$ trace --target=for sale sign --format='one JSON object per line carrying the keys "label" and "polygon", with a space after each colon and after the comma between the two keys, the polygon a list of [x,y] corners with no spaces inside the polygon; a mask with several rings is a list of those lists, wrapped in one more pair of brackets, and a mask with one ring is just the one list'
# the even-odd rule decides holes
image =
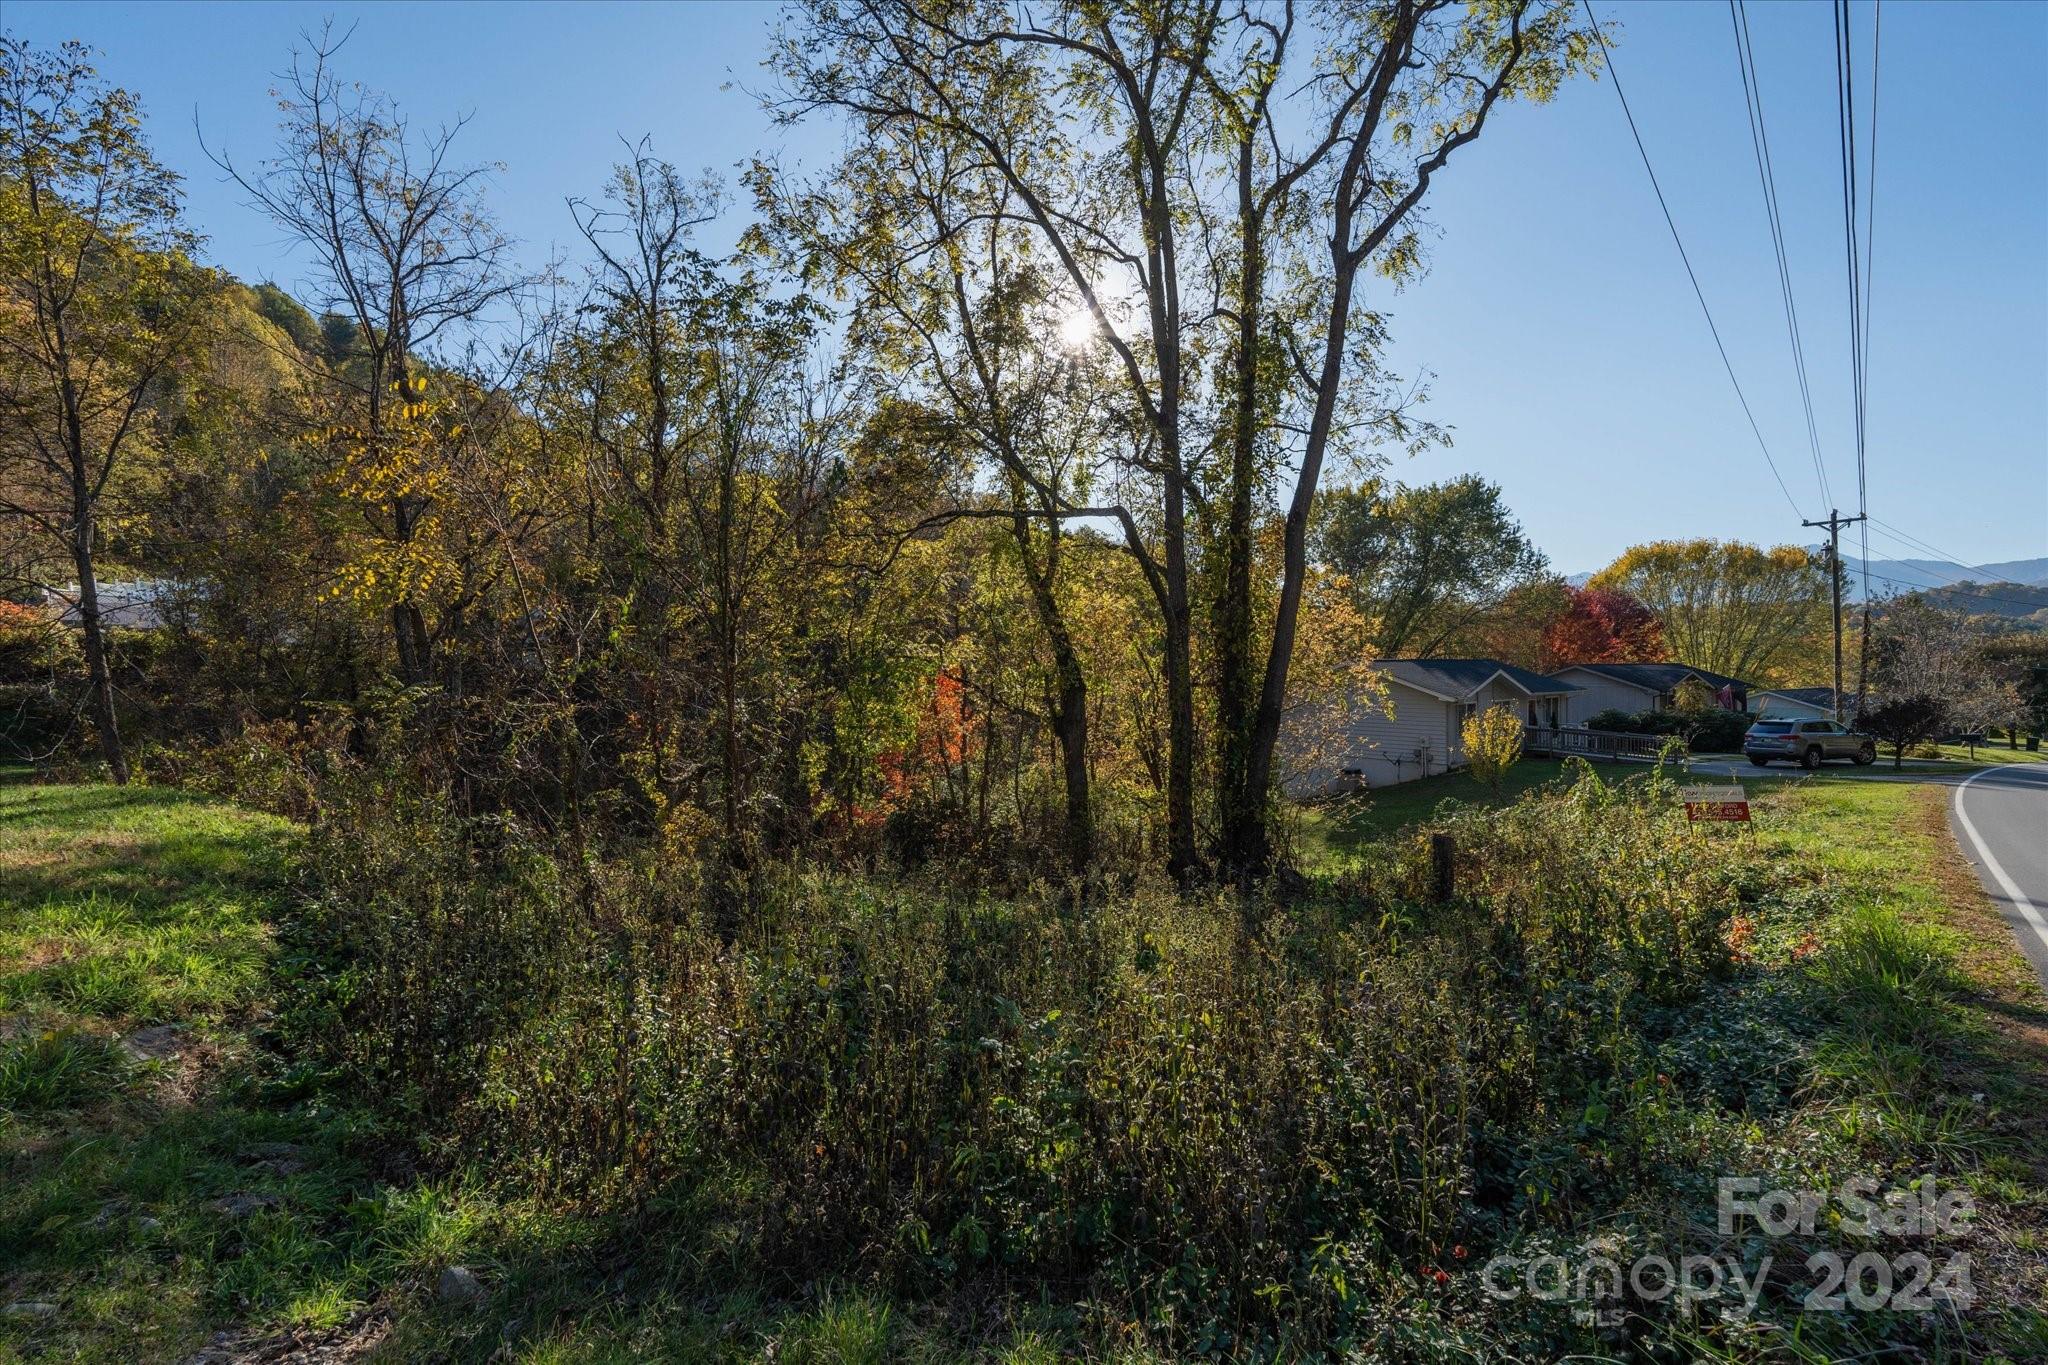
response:
{"label": "for sale sign", "polygon": [[1747,822],[1751,819],[1745,789],[1739,784],[1686,786],[1679,788],[1679,798],[1683,803],[1689,821],[1724,821]]}

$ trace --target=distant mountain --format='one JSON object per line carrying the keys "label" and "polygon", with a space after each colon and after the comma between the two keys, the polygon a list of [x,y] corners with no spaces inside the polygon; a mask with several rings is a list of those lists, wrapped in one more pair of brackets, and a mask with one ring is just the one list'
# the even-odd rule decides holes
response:
{"label": "distant mountain", "polygon": [[1970,583],[1925,590],[1926,599],[1940,606],[1963,611],[1974,617],[1994,617],[2014,628],[2034,630],[2048,629],[2048,586],[2008,582]]}
{"label": "distant mountain", "polygon": [[[1986,585],[1999,583],[2048,588],[2048,557],[1966,566],[1938,559],[1870,560],[1868,568],[1873,596],[1950,587],[1966,581]],[[1848,571],[1850,596],[1860,599],[1863,563],[1850,553],[1844,556]],[[1594,574],[1588,572],[1569,575],[1566,580],[1575,586],[1583,586]]]}
{"label": "distant mountain", "polygon": [[[1967,566],[1936,559],[1870,560],[1868,568],[1873,596],[1924,589],[1949,587],[1965,582],[1984,584],[2002,583],[2029,586],[2048,586],[2048,557]],[[1854,591],[1860,591],[1861,561],[1846,553],[1844,559]]]}

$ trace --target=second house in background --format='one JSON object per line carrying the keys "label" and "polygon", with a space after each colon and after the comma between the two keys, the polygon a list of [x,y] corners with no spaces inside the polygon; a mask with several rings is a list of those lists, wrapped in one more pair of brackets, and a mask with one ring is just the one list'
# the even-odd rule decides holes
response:
{"label": "second house in background", "polygon": [[1582,725],[1606,710],[1637,714],[1675,709],[1678,690],[1688,681],[1700,682],[1722,710],[1745,711],[1749,686],[1741,680],[1679,663],[1584,663],[1566,665],[1555,670],[1555,679],[1573,685],[1574,691],[1568,709],[1567,724]]}

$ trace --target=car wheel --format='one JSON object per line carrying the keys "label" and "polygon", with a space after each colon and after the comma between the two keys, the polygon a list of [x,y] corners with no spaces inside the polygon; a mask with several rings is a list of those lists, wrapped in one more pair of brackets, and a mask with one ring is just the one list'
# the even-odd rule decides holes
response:
{"label": "car wheel", "polygon": [[1866,744],[1858,750],[1854,760],[1858,766],[1867,766],[1873,764],[1877,757],[1874,745]]}
{"label": "car wheel", "polygon": [[1822,750],[1817,746],[1807,748],[1800,761],[1806,770],[1816,770],[1821,767],[1823,758]]}
{"label": "car wheel", "polygon": [[1747,760],[1753,765],[1759,767],[1767,767],[1770,761],[1767,757],[1751,755]]}

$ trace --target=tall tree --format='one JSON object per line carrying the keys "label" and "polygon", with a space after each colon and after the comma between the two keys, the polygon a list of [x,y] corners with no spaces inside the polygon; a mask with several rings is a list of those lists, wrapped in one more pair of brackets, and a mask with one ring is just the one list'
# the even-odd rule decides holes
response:
{"label": "tall tree", "polygon": [[1436,654],[1454,636],[1503,604],[1514,590],[1532,585],[1547,569],[1545,557],[1531,544],[1503,500],[1498,486],[1470,474],[1446,482],[1413,487],[1372,483],[1327,494],[1316,529],[1315,546],[1319,560],[1350,578],[1360,610],[1374,622],[1374,648],[1380,657]]}
{"label": "tall tree", "polygon": [[1656,613],[1672,660],[1758,683],[1787,681],[1785,674],[1796,670],[1803,649],[1826,632],[1831,608],[1829,573],[1822,559],[1795,545],[1766,549],[1738,541],[1694,540],[1657,542],[1633,547],[1592,578],[1589,587],[1627,593]]}
{"label": "tall tree", "polygon": [[1090,327],[1076,327],[1078,301],[1034,231],[1019,222],[1017,192],[960,138],[929,124],[904,121],[850,152],[827,187],[790,193],[762,171],[755,186],[772,219],[772,237],[784,249],[825,266],[839,289],[853,300],[848,333],[856,351],[885,374],[888,386],[933,417],[926,436],[943,445],[957,441],[979,457],[979,488],[959,506],[936,513],[916,529],[971,516],[1006,522],[1031,604],[1050,658],[1044,712],[1060,746],[1065,802],[1065,845],[1070,872],[1085,876],[1093,857],[1087,680],[1064,604],[1062,573],[1071,520],[1095,515],[1132,526],[1126,544],[1156,582],[1162,578],[1127,510],[1083,505],[1108,465],[1102,450],[1111,437],[1099,413],[1104,382]]}
{"label": "tall tree", "polygon": [[1662,627],[1655,613],[1634,597],[1615,589],[1567,586],[1564,609],[1545,626],[1539,670],[1548,671],[1573,663],[1662,662],[1669,656]]}
{"label": "tall tree", "polygon": [[[1270,863],[1268,805],[1307,568],[1306,544],[1322,470],[1331,454],[1365,439],[1412,442],[1403,393],[1379,365],[1385,320],[1359,301],[1359,282],[1374,272],[1398,282],[1423,265],[1416,213],[1455,152],[1477,139],[1502,100],[1548,100],[1568,73],[1589,58],[1593,34],[1577,27],[1573,5],[1513,0],[1464,5],[1429,0],[1395,1],[1298,13],[1295,5],[1227,12],[1222,38],[1201,74],[1215,104],[1214,132],[1233,188],[1226,227],[1202,245],[1226,267],[1210,285],[1226,327],[1220,344],[1228,374],[1218,405],[1229,452],[1223,484],[1223,563],[1216,611],[1219,854],[1233,875],[1256,876]],[[1273,495],[1290,465],[1277,598],[1261,623],[1252,529],[1257,506]],[[1288,97],[1303,90],[1316,92],[1302,108]]]}
{"label": "tall tree", "polygon": [[213,281],[188,258],[198,239],[181,221],[179,178],[158,163],[142,137],[137,98],[98,79],[82,45],[66,44],[54,54],[0,37],[0,364],[0,508],[40,532],[75,577],[75,609],[88,673],[89,701],[101,754],[116,783],[130,776],[119,733],[96,561],[104,500],[141,443],[145,405],[173,366],[192,349]]}
{"label": "tall tree", "polygon": [[[846,6],[819,0],[801,7],[799,24],[785,38],[780,56],[793,114],[826,107],[853,114],[869,137],[884,140],[898,124],[921,125],[963,142],[1014,192],[1016,217],[1039,232],[1116,357],[1127,391],[1134,464],[1157,490],[1156,514],[1145,518],[1158,543],[1156,585],[1162,619],[1169,728],[1167,789],[1168,863],[1177,876],[1191,875],[1198,865],[1194,811],[1195,731],[1188,509],[1193,487],[1185,357],[1181,227],[1185,169],[1179,159],[1195,129],[1205,55],[1221,13],[1215,0],[1172,4],[1144,18],[1063,3],[1041,22],[993,2],[931,8],[906,0],[859,0]],[[1133,518],[1126,522],[1133,554],[1150,555]],[[1139,319],[1123,317],[1126,300],[1135,301]]]}
{"label": "tall tree", "polygon": [[[295,51],[279,97],[281,137],[275,154],[244,173],[223,155],[217,162],[262,211],[313,254],[320,306],[341,325],[328,333],[349,347],[334,369],[344,412],[335,423],[351,449],[377,451],[392,441],[391,422],[414,402],[419,357],[454,327],[473,321],[519,286],[505,266],[510,245],[485,207],[482,195],[491,166],[457,164],[453,147],[465,119],[429,132],[416,130],[389,97],[341,79],[333,60],[346,39],[329,27],[305,54]],[[403,556],[432,507],[431,481],[391,479],[389,497],[364,503],[371,530]],[[389,608],[400,677],[408,683],[424,682],[432,675],[434,638],[416,594],[401,590]]]}
{"label": "tall tree", "polygon": [[715,808],[724,863],[734,872],[751,865],[763,755],[781,754],[792,730],[787,684],[801,669],[802,621],[823,589],[819,526],[845,482],[844,451],[851,421],[841,388],[816,366],[819,313],[807,297],[783,295],[776,280],[730,274],[690,245],[690,233],[715,200],[643,145],[616,172],[604,202],[574,204],[579,226],[598,259],[579,332],[564,350],[546,406],[548,418],[584,443],[577,465],[587,482],[584,555],[616,642],[605,662],[624,692],[619,705],[638,733],[630,766],[660,814],[693,799]]}
{"label": "tall tree", "polygon": [[[1306,571],[1306,533],[1323,466],[1331,451],[1372,438],[1406,440],[1402,393],[1376,365],[1382,319],[1356,303],[1361,270],[1409,275],[1422,259],[1412,215],[1455,150],[1474,140],[1501,99],[1546,96],[1588,51],[1569,4],[1505,0],[1457,7],[1444,0],[1396,0],[1299,16],[1294,5],[1231,8],[1216,0],[1176,0],[1144,8],[1062,3],[1027,12],[990,0],[938,7],[902,0],[813,1],[781,45],[793,112],[827,106],[852,113],[870,138],[901,122],[923,123],[960,139],[1015,192],[1014,218],[1037,231],[1114,359],[1134,448],[1128,460],[1157,498],[1143,519],[1157,540],[1169,711],[1168,862],[1182,875],[1195,869],[1190,505],[1217,531],[1212,654],[1217,664],[1217,851],[1233,872],[1256,872],[1267,860],[1266,807]],[[1274,594],[1254,569],[1258,515],[1292,475]]]}

